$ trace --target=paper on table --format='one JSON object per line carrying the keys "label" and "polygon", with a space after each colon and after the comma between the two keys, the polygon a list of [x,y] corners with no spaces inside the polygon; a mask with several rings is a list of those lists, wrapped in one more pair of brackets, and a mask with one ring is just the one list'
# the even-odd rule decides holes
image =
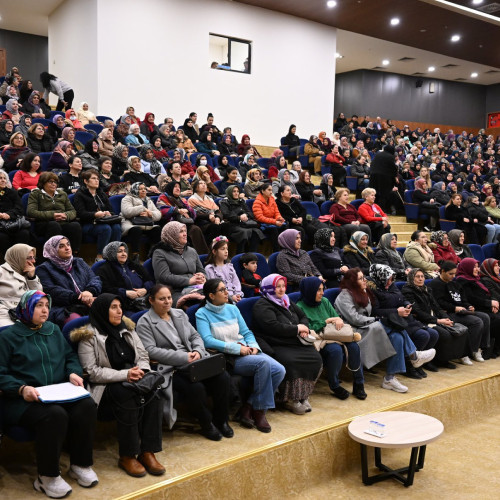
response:
{"label": "paper on table", "polygon": [[56,384],[38,387],[36,388],[39,393],[39,400],[44,403],[67,402],[75,401],[83,398],[90,397],[90,393],[83,387],[74,385],[70,382],[66,382],[64,383]]}

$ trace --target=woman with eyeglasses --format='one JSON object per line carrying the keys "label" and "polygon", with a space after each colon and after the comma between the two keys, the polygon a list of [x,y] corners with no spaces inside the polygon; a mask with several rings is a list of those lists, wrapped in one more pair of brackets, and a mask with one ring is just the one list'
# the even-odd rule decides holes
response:
{"label": "woman with eyeglasses", "polygon": [[35,220],[35,233],[40,236],[43,236],[46,240],[56,235],[62,234],[68,238],[75,253],[79,251],[82,238],[82,228],[79,222],[75,222],[76,216],[76,211],[70,202],[67,195],[62,189],[58,189],[59,180],[56,174],[52,172],[43,172],[40,176],[38,183],[38,189],[35,189],[29,194],[27,212],[27,216]]}

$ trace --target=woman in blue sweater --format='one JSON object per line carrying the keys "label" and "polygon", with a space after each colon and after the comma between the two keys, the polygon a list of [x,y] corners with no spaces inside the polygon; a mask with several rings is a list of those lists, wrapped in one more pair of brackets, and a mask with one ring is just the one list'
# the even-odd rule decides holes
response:
{"label": "woman in blue sweater", "polygon": [[262,432],[271,432],[271,427],[266,418],[267,409],[275,407],[274,394],[285,375],[285,370],[283,366],[272,358],[262,352],[253,334],[248,328],[238,308],[234,305],[228,303],[228,291],[221,279],[208,279],[203,288],[206,299],[205,305],[196,312],[197,329],[201,336],[207,349],[215,349],[225,354],[227,362],[232,365],[232,372],[237,375],[253,378],[253,391],[240,410],[240,422],[242,426],[249,428],[255,427]]}

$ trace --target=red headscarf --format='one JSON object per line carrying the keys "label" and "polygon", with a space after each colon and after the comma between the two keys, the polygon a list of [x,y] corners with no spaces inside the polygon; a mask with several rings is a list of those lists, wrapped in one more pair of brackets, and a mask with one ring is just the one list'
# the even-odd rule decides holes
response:
{"label": "red headscarf", "polygon": [[481,288],[490,296],[490,292],[480,281],[479,276],[474,276],[473,272],[475,265],[479,263],[476,259],[470,258],[464,258],[459,264],[457,270],[458,271],[456,277],[458,278],[462,278],[470,282],[474,282]]}
{"label": "red headscarf", "polygon": [[151,115],[154,116],[154,113],[150,112],[146,113],[143,123],[145,123],[151,133],[152,132],[154,131],[154,126],[155,126],[154,122],[152,123],[150,123],[148,119]]}
{"label": "red headscarf", "polygon": [[500,279],[498,275],[496,275],[494,271],[494,267],[499,261],[493,258],[489,258],[484,260],[480,267],[480,275],[483,276],[488,277],[495,281],[496,283],[500,283]]}

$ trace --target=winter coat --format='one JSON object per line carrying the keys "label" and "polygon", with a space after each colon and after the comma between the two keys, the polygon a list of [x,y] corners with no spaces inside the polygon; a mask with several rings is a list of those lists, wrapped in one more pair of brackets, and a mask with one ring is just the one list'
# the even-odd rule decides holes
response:
{"label": "winter coat", "polygon": [[[128,194],[121,201],[121,214],[123,218],[122,223],[122,235],[125,236],[134,225],[131,220],[132,218],[140,215],[145,209],[141,198]],[[153,215],[153,222],[157,222],[161,219],[162,215],[159,209],[155,205],[151,199],[147,197],[147,209],[151,211]],[[152,226],[139,226],[144,230],[151,229]]]}
{"label": "winter coat", "polygon": [[97,190],[96,195],[101,201],[105,208],[99,208],[94,197],[90,192],[87,187],[81,187],[75,194],[73,202],[78,216],[82,224],[95,223],[95,213],[98,211],[108,211],[113,214],[113,210],[108,197],[99,187]]}
{"label": "winter coat", "polygon": [[454,251],[451,245],[445,246],[432,242],[429,245],[433,252],[434,258],[434,262],[438,264],[443,260],[448,260],[458,264],[460,260]]}
{"label": "winter coat", "polygon": [[350,268],[359,267],[365,276],[369,274],[369,268],[371,264],[375,263],[373,250],[369,247],[367,247],[367,257],[350,245],[345,245],[343,252],[343,256],[345,264]]}
{"label": "winter coat", "polygon": [[409,242],[404,253],[404,258],[412,268],[418,268],[422,270],[427,278],[432,278],[437,276],[439,267],[434,261],[434,255],[431,249],[428,251],[421,246],[418,242]]}
{"label": "winter coat", "polygon": [[67,194],[61,189],[57,189],[53,198],[41,190],[39,189],[35,189],[29,194],[27,210],[27,216],[36,220],[34,221],[53,221],[55,213],[65,213],[68,218],[64,221],[59,221],[60,225],[74,220],[76,217],[76,210],[70,202]]}

